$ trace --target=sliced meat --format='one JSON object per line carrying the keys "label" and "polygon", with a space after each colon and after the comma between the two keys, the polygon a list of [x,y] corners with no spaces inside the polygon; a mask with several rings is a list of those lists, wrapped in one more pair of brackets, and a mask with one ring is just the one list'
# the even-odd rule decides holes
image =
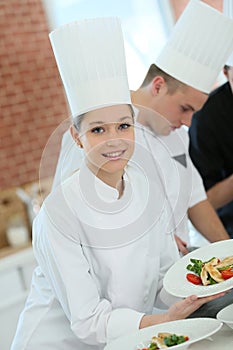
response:
{"label": "sliced meat", "polygon": [[213,264],[211,260],[210,262],[205,264],[204,266],[206,270],[209,274],[216,282],[221,282],[225,280],[223,279],[221,274],[215,266],[213,266],[214,261],[213,260]]}
{"label": "sliced meat", "polygon": [[167,348],[168,348],[164,343],[162,338],[154,336],[153,338],[152,336],[152,343],[158,344],[157,345],[160,349]]}
{"label": "sliced meat", "polygon": [[202,282],[203,285],[206,286],[211,283],[210,282],[208,279],[208,273],[206,269],[205,268],[205,264],[202,268],[201,274],[200,275]]}
{"label": "sliced meat", "polygon": [[228,256],[230,257],[227,257],[221,261],[221,262],[216,265],[216,268],[221,268],[226,267],[230,265],[233,265],[233,256]]}
{"label": "sliced meat", "polygon": [[168,337],[172,335],[172,333],[164,332],[159,332],[158,335],[159,338],[164,339],[166,337]]}

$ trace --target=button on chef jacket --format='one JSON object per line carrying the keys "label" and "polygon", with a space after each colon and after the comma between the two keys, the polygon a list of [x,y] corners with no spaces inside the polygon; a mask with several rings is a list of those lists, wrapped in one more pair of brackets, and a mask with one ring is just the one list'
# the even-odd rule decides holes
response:
{"label": "button on chef jacket", "polygon": [[[54,190],[45,201],[33,224],[33,246],[38,265],[34,272],[31,289],[24,309],[20,317],[15,338],[11,350],[46,350],[103,349],[106,343],[120,336],[125,335],[137,330],[141,319],[145,313],[151,313],[154,306],[165,308],[164,300],[168,304],[174,302],[174,298],[166,294],[162,286],[162,279],[168,268],[180,257],[173,235],[165,232],[166,223],[169,210],[165,201],[163,191],[158,184],[158,180],[155,175],[153,182],[148,179],[145,169],[136,166],[127,166],[124,175],[125,188],[122,197],[118,200],[118,192],[95,177],[84,163],[80,169]],[[149,160],[149,167],[153,165]]]}

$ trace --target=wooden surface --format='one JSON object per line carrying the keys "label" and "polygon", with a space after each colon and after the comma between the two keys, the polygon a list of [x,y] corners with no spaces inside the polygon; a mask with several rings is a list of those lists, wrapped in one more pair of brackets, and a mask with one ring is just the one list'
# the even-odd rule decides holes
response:
{"label": "wooden surface", "polygon": [[27,243],[29,244],[25,245],[15,248],[17,247],[11,247],[7,246],[3,248],[0,249],[0,259],[6,257],[24,250],[25,249],[27,249],[31,247],[31,243]]}
{"label": "wooden surface", "polygon": [[[0,191],[0,255],[2,249],[11,251],[12,249],[9,245],[6,234],[7,228],[11,220],[16,216],[20,218],[24,225],[28,228],[29,235],[31,238],[31,225],[26,205],[21,200],[16,193],[17,186],[12,188],[6,189]],[[52,178],[48,178],[40,181],[26,184],[20,187],[25,190],[38,205],[38,210],[46,196],[48,195],[51,189],[52,183]],[[34,190],[35,186],[36,186],[37,191]]]}

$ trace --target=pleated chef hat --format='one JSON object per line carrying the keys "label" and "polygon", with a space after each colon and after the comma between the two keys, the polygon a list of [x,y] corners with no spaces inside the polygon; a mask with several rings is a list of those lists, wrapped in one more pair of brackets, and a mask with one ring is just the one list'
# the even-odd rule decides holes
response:
{"label": "pleated chef hat", "polygon": [[222,68],[233,49],[233,20],[225,16],[214,8],[199,0],[191,0],[188,4],[174,27],[170,37],[156,60],[156,65],[164,71],[178,80],[196,89],[206,93],[210,92]]}
{"label": "pleated chef hat", "polygon": [[[232,20],[233,18],[233,1],[231,0],[224,0],[223,3],[223,14],[231,18]],[[233,49],[232,52],[228,59],[227,58],[226,65],[233,66]],[[232,34],[233,36],[233,33]]]}
{"label": "pleated chef hat", "polygon": [[71,111],[73,117],[92,110],[103,107],[120,104],[131,104],[130,94],[127,77],[123,36],[121,26],[119,19],[114,17],[87,19],[63,25],[49,34],[50,39],[59,71],[61,76],[67,97]]}

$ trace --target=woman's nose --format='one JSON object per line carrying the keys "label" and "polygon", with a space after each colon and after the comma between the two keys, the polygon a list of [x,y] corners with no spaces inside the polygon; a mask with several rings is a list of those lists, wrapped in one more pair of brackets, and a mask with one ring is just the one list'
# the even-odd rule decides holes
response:
{"label": "woman's nose", "polygon": [[118,137],[116,135],[114,136],[112,135],[106,142],[107,146],[117,146],[121,144],[122,142],[122,140]]}
{"label": "woman's nose", "polygon": [[119,145],[122,141],[119,134],[119,130],[117,129],[115,125],[113,125],[109,130],[106,136],[107,136],[106,144],[110,146],[114,146]]}

